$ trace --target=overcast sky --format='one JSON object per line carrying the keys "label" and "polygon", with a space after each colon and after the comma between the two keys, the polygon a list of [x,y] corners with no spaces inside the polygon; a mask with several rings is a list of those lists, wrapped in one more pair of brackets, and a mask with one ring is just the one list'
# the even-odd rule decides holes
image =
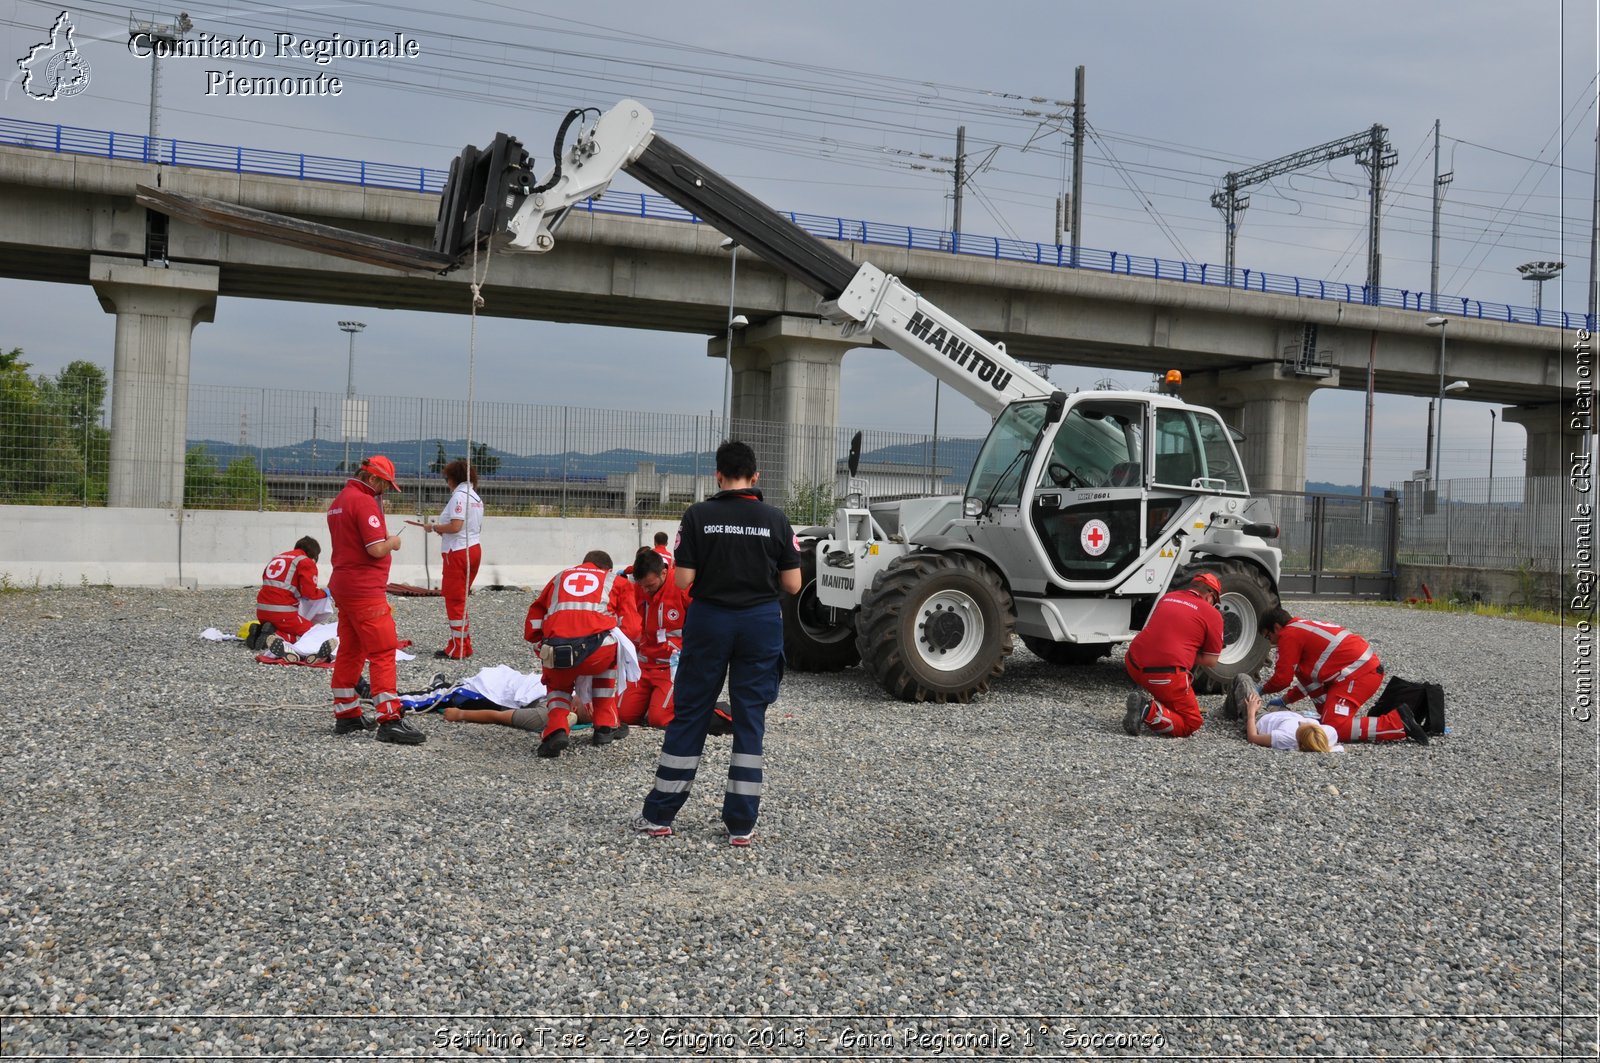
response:
{"label": "overcast sky", "polygon": [[[542,153],[567,109],[635,96],[653,108],[660,131],[777,208],[938,228],[948,226],[955,127],[965,124],[972,177],[964,208],[964,231],[1054,242],[1054,203],[1070,169],[1058,114],[1073,95],[1073,67],[1086,66],[1090,146],[1086,153],[1083,245],[1205,263],[1222,261],[1221,219],[1206,201],[1222,174],[1383,124],[1398,154],[1385,202],[1383,283],[1427,290],[1434,119],[1443,123],[1442,167],[1455,175],[1445,195],[1440,291],[1527,306],[1533,299],[1514,267],[1535,258],[1567,261],[1567,276],[1545,286],[1544,306],[1584,310],[1594,170],[1596,27],[1594,0],[1455,0],[1449,4],[1189,2],[846,3],[824,0],[785,7],[683,0],[668,5],[589,0],[579,8],[460,0],[448,16],[400,3],[253,4],[201,2],[186,5],[197,34],[264,41],[266,59],[175,58],[162,67],[161,136],[442,168],[461,147],[504,129]],[[226,298],[194,335],[193,382],[342,392],[347,365],[340,317],[368,322],[357,346],[358,390],[371,394],[465,396],[466,317]],[[697,414],[721,407],[721,361],[705,358],[706,337],[489,319],[480,322],[476,393],[502,400]],[[1366,176],[1352,158],[1253,189],[1237,246],[1240,266],[1359,283],[1366,274]],[[149,126],[149,61],[128,54],[128,8],[94,1],[69,7],[92,82],[78,97],[40,103],[7,81],[0,115],[140,134]],[[87,288],[0,280],[0,347],[20,346],[42,372],[84,357],[110,368],[114,323]],[[884,351],[846,356],[841,423],[925,433],[932,422],[932,380]],[[1344,391],[1312,401],[1310,478],[1359,483],[1363,395]],[[1427,400],[1378,396],[1373,481],[1383,485],[1422,465]],[[403,33],[418,40],[419,58],[313,62],[272,57],[275,33],[371,38]],[[208,69],[248,76],[337,74],[345,83],[337,99],[206,96]],[[1489,462],[1489,405],[1452,399],[1444,458],[1446,475],[1483,475]],[[0,2],[0,51],[9,63],[46,35],[61,3]],[[1144,375],[1114,367],[1054,368],[1051,379],[1071,389],[1109,376],[1142,388]],[[940,430],[982,434],[987,419],[947,391]],[[1497,474],[1520,472],[1523,430],[1502,424],[1496,439]],[[177,8],[138,13],[170,22]]]}

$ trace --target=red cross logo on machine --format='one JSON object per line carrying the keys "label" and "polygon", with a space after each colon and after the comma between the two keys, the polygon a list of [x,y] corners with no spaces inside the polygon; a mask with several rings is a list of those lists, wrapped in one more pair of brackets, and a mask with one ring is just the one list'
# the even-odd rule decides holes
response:
{"label": "red cross logo on machine", "polygon": [[1089,555],[1098,557],[1108,549],[1111,540],[1108,527],[1102,520],[1094,519],[1087,522],[1083,527],[1080,537],[1083,550]]}
{"label": "red cross logo on machine", "polygon": [[575,598],[586,598],[599,588],[601,581],[594,573],[583,571],[575,571],[567,574],[561,585],[564,592]]}

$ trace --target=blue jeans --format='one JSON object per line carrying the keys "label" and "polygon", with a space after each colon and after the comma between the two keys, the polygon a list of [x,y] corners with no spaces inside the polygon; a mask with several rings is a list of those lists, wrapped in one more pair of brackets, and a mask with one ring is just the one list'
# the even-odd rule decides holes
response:
{"label": "blue jeans", "polygon": [[716,699],[727,679],[733,724],[732,755],[722,814],[723,821],[731,833],[748,833],[756,826],[763,783],[762,754],[766,708],[777,697],[782,671],[783,628],[779,603],[775,601],[744,609],[728,609],[694,600],[688,608],[675,686],[675,714],[666,731],[653,789],[644,802],[644,818],[658,824],[670,824],[686,800],[697,772]]}

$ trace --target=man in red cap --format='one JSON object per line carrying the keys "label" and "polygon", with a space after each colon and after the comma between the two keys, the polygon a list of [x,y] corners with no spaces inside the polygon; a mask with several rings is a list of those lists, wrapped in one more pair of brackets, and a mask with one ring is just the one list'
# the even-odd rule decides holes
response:
{"label": "man in red cap", "polygon": [[370,668],[369,683],[378,721],[376,740],[411,745],[424,743],[426,735],[403,720],[403,708],[397,697],[396,653],[398,637],[386,592],[392,555],[401,545],[400,535],[388,535],[380,498],[387,490],[397,488],[393,463],[382,454],[368,457],[327,510],[333,572],[327,585],[338,611],[339,648],[331,678],[336,735],[363,731],[362,712],[356,688],[365,665]]}
{"label": "man in red cap", "polygon": [[1139,689],[1128,695],[1122,728],[1131,736],[1138,735],[1142,726],[1169,737],[1185,737],[1200,729],[1204,721],[1192,687],[1191,672],[1194,666],[1215,667],[1223,646],[1222,618],[1216,606],[1221,596],[1221,583],[1215,574],[1201,571],[1183,588],[1168,593],[1158,600],[1140,632],[1129,645],[1125,657],[1125,670]]}

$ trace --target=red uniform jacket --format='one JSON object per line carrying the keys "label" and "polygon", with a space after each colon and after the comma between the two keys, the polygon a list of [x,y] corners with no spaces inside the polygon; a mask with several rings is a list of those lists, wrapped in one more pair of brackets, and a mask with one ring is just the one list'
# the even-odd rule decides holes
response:
{"label": "red uniform jacket", "polygon": [[1294,618],[1280,630],[1277,646],[1277,662],[1275,670],[1262,687],[1263,694],[1271,694],[1285,689],[1294,680],[1298,680],[1302,689],[1292,691],[1284,697],[1286,704],[1308,696],[1319,700],[1328,687],[1366,669],[1378,667],[1379,662],[1366,640],[1353,632],[1333,624]]}
{"label": "red uniform jacket", "polygon": [[315,562],[301,550],[294,549],[277,555],[265,567],[257,599],[257,613],[298,614],[298,604],[301,599],[316,600],[327,596],[317,585],[318,570]]}
{"label": "red uniform jacket", "polygon": [[1185,589],[1168,593],[1158,600],[1142,629],[1129,646],[1126,658],[1140,668],[1176,667],[1186,671],[1194,667],[1199,654],[1219,653],[1223,646],[1223,627],[1220,612],[1198,593]]}
{"label": "red uniform jacket", "polygon": [[640,637],[640,618],[635,602],[634,586],[614,570],[604,570],[586,563],[565,570],[549,581],[530,607],[525,622],[525,640],[539,644],[546,637],[577,638],[618,628],[636,644]]}
{"label": "red uniform jacket", "polygon": [[350,599],[383,597],[386,591],[391,564],[390,556],[375,558],[367,553],[367,546],[389,538],[383,513],[377,494],[363,482],[352,478],[330,505],[327,514],[331,543],[331,561],[333,573],[329,581],[329,591],[338,599]]}
{"label": "red uniform jacket", "polygon": [[689,591],[678,588],[673,580],[674,572],[669,568],[663,584],[653,596],[645,597],[641,605],[643,616],[643,638],[638,647],[641,662],[667,666],[673,654],[682,648],[683,627],[690,599]]}

